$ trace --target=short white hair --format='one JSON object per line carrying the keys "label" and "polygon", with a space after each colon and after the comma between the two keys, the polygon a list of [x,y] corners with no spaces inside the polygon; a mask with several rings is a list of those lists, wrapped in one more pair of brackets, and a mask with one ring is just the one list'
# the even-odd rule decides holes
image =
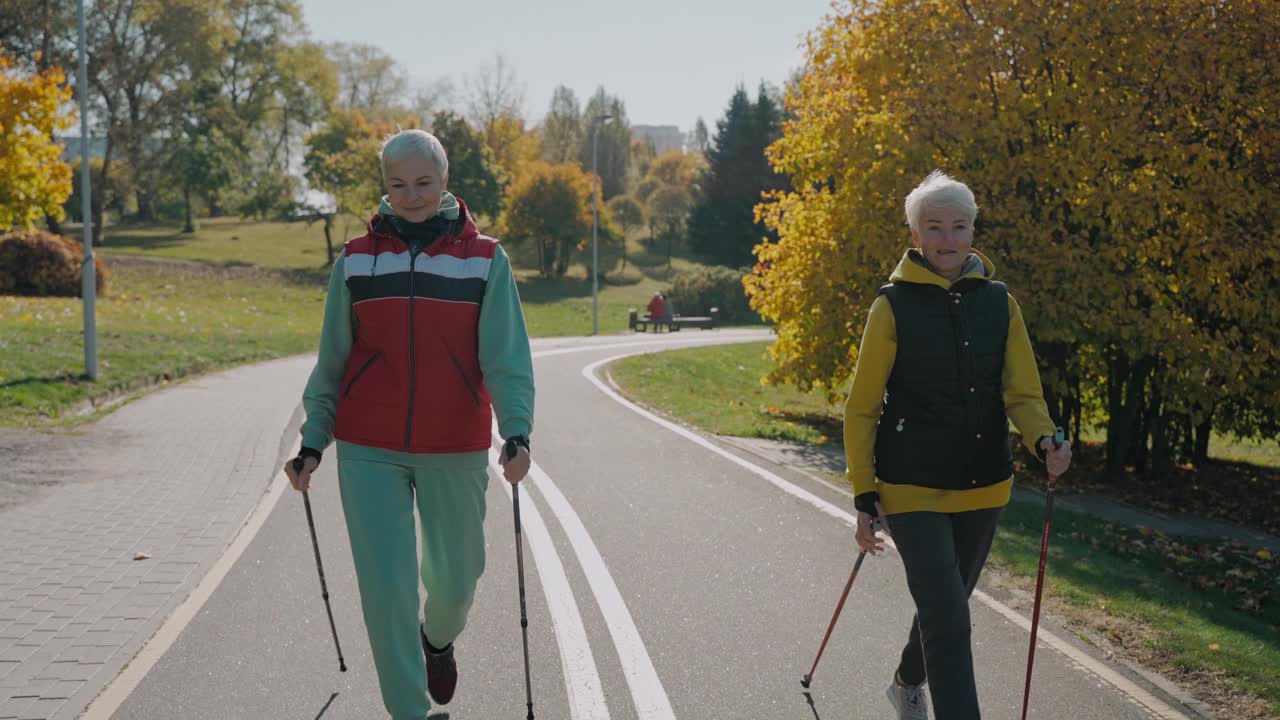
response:
{"label": "short white hair", "polygon": [[379,156],[384,179],[386,174],[386,165],[388,161],[415,155],[427,158],[435,162],[442,175],[448,176],[448,161],[446,152],[440,141],[432,134],[420,129],[401,130],[387,137],[380,148]]}
{"label": "short white hair", "polygon": [[912,230],[919,230],[927,209],[954,208],[966,213],[971,224],[976,218],[979,210],[971,190],[965,184],[936,169],[924,179],[925,180],[907,195],[905,201],[905,212],[907,223]]}

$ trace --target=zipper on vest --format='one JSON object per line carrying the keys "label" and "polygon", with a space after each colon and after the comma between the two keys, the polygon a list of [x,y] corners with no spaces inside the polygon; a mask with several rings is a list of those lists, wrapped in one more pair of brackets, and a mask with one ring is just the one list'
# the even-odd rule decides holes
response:
{"label": "zipper on vest", "polygon": [[409,319],[410,323],[409,334],[409,399],[404,438],[404,452],[410,452],[416,378],[415,341],[416,332],[414,290],[415,267],[417,254],[411,253],[408,300],[409,300]]}
{"label": "zipper on vest", "polygon": [[348,383],[343,393],[343,397],[348,396],[352,388],[356,382],[381,355],[381,350],[373,354],[359,369]]}

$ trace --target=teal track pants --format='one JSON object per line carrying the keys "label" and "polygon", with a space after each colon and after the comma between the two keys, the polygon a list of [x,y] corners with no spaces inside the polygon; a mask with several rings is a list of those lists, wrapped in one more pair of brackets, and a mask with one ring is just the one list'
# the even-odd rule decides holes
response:
{"label": "teal track pants", "polygon": [[[341,459],[338,463],[339,484],[366,625],[385,707],[394,720],[424,720],[431,706],[426,691],[425,664],[419,633],[419,575],[426,590],[422,628],[433,645],[440,648],[454,641],[462,631],[485,563],[484,526],[487,470],[473,462],[437,462],[408,465],[365,460]],[[415,500],[422,525],[421,560],[417,546],[414,517]]]}

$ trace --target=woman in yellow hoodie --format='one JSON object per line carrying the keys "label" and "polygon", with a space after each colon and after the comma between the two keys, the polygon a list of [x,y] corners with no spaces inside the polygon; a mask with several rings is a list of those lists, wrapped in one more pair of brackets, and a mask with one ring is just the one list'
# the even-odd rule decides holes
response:
{"label": "woman in yellow hoodie", "polygon": [[1054,446],[1054,424],[1048,413],[1030,341],[1019,308],[1004,284],[993,280],[993,263],[971,247],[977,206],[969,187],[936,170],[906,197],[905,210],[913,241],[870,309],[845,410],[845,448],[858,517],[856,539],[860,548],[876,554],[883,549],[872,522],[883,519],[903,560],[908,586],[917,610],[888,695],[901,720],[927,719],[926,681],[938,720],[978,720],[980,714],[974,678],[968,602],[989,551],[1000,513],[1009,500],[1013,473],[1007,421],[1011,418],[1027,444],[1057,475],[1066,470],[1071,458],[1070,445]]}

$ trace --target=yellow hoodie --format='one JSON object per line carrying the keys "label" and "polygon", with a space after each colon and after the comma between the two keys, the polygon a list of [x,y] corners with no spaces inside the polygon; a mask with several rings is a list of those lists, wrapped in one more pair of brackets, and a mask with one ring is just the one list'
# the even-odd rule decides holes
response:
{"label": "yellow hoodie", "polygon": [[[960,512],[1005,506],[1009,499],[1013,478],[990,486],[965,490],[946,490],[901,484],[881,483],[875,476],[874,447],[886,386],[895,362],[897,344],[894,312],[887,298],[879,295],[871,306],[862,338],[852,385],[845,407],[844,432],[848,477],[855,495],[878,491],[884,512],[890,514],[920,511],[939,512]],[[1049,415],[1029,337],[1018,305],[1011,294],[1009,300],[1009,327],[1003,373],[1003,398],[1007,414],[1032,452],[1039,454],[1035,445],[1041,437],[1054,435],[1055,427]],[[889,280],[936,285],[948,290],[953,284],[927,267],[919,250],[908,249]],[[990,260],[974,250],[965,265],[962,278],[993,279],[994,267]]]}

